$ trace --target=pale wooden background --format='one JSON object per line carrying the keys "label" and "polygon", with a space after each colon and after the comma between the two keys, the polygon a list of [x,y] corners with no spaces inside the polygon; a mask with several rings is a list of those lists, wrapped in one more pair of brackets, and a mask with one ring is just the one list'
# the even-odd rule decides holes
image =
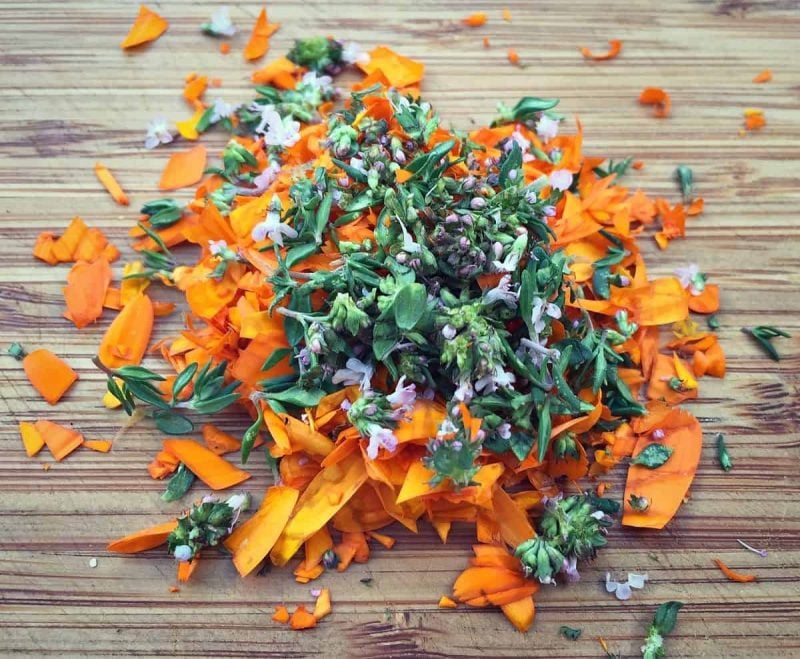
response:
{"label": "pale wooden background", "polygon": [[[43,472],[49,458],[26,459],[16,432],[17,421],[42,417],[75,424],[90,438],[113,436],[121,420],[99,406],[103,380],[88,362],[110,317],[80,333],[61,317],[65,267],[49,268],[28,256],[37,231],[64,227],[73,213],[106,230],[121,246],[137,206],[151,197],[170,148],[147,154],[141,146],[147,121],[161,112],[174,121],[190,114],[179,98],[184,75],[192,70],[225,80],[218,94],[230,102],[249,99],[248,71],[240,56],[245,34],[234,39],[234,52],[225,58],[197,28],[218,2],[156,2],[153,7],[171,20],[170,31],[149,49],[125,55],[117,48],[136,12],[136,1],[1,1],[0,9],[0,199],[3,262],[0,268],[0,345],[14,340],[54,349],[79,369],[82,378],[65,402],[52,409],[36,397],[11,358],[0,360],[0,654],[62,655],[135,653],[146,655],[439,657],[443,656],[600,657],[599,635],[624,657],[635,656],[656,604],[671,598],[688,602],[669,644],[669,657],[800,657],[800,493],[797,395],[800,352],[797,338],[780,341],[783,362],[769,362],[739,331],[740,326],[771,322],[798,334],[800,305],[798,257],[800,49],[800,7],[793,1],[606,2],[549,0],[507,2],[514,22],[502,22],[499,1],[269,2],[270,19],[284,23],[273,41],[272,55],[283,54],[295,37],[324,32],[358,40],[366,47],[385,42],[428,65],[424,89],[448,121],[463,128],[492,118],[496,98],[512,102],[522,94],[560,97],[565,114],[581,113],[587,153],[645,159],[648,168],[629,177],[629,184],[678,200],[671,173],[679,162],[692,166],[708,213],[691,223],[688,239],[660,254],[648,243],[649,264],[657,274],[696,260],[723,287],[722,340],[729,357],[729,379],[702,382],[701,400],[691,407],[703,419],[707,442],[690,501],[662,534],[614,529],[610,546],[575,586],[546,589],[537,597],[538,619],[528,636],[518,635],[496,610],[440,611],[435,606],[467,558],[472,533],[458,527],[443,548],[428,528],[415,537],[399,532],[394,551],[376,550],[370,563],[321,579],[333,591],[334,613],[312,632],[293,633],[269,621],[275,603],[310,603],[309,587],[296,585],[287,569],[241,581],[228,560],[209,551],[190,585],[170,594],[175,565],[158,551],[134,557],[112,557],[103,550],[108,539],[168,517],[182,506],[159,501],[162,484],[149,480],[144,467],[159,445],[158,434],[142,426],[124,436],[108,456],[83,451]],[[628,602],[616,602],[600,585],[605,570],[649,572],[651,582]],[[98,157],[113,169],[132,196],[131,210],[119,208],[102,192],[90,169]],[[634,99],[648,85],[663,85],[674,97],[674,117],[656,121]],[[576,50],[584,44],[602,52],[608,37],[625,40],[623,56],[610,63],[586,64]],[[725,582],[710,560],[717,555],[761,578],[756,585]],[[739,137],[742,108],[764,107],[769,124],[761,133]],[[711,440],[720,431],[727,435],[736,470],[724,475],[717,466]],[[260,4],[231,2],[234,21],[248,33]],[[477,9],[490,12],[490,23],[477,31],[461,27],[457,19]],[[255,458],[250,489],[259,494],[268,481],[263,462]],[[584,629],[580,642],[569,642],[556,635],[561,623]],[[738,549],[736,537],[770,550],[766,560]],[[775,82],[754,86],[750,78],[765,66],[774,68]],[[516,47],[526,68],[512,68],[504,57],[508,46]],[[158,326],[161,335],[177,328],[178,316]],[[491,37],[492,49],[481,47],[483,35]]]}

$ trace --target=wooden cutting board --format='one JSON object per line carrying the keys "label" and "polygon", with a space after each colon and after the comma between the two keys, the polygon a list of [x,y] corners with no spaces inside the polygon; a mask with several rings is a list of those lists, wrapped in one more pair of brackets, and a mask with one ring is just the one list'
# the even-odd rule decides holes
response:
{"label": "wooden cutting board", "polygon": [[[226,558],[210,551],[190,584],[171,594],[175,564],[157,551],[133,557],[111,556],[103,550],[108,539],[162,520],[181,507],[159,501],[162,484],[149,480],[144,469],[160,440],[149,427],[131,428],[106,455],[83,451],[44,472],[51,458],[27,459],[17,435],[17,421],[44,418],[75,424],[90,437],[113,437],[121,418],[100,406],[104,380],[89,362],[109,317],[81,333],[61,317],[65,268],[35,263],[29,252],[39,230],[59,230],[76,214],[123,245],[139,204],[154,197],[159,173],[174,146],[148,153],[141,147],[147,122],[161,113],[173,121],[190,116],[179,96],[185,74],[194,71],[223,79],[206,97],[238,102],[250,99],[249,71],[240,53],[260,4],[237,2],[231,13],[240,30],[227,57],[198,28],[219,3],[163,1],[153,7],[172,22],[167,35],[139,52],[123,53],[118,47],[137,10],[137,2],[92,0],[0,2],[0,210],[0,342],[50,347],[79,369],[81,379],[64,403],[51,409],[35,395],[13,359],[0,360],[0,653],[34,655],[122,654],[297,657],[600,656],[599,636],[621,657],[635,657],[657,604],[673,598],[687,603],[668,642],[669,657],[800,657],[800,535],[798,411],[800,348],[796,337],[777,342],[784,360],[771,363],[739,328],[773,323],[797,335],[800,324],[798,251],[800,191],[798,108],[800,97],[800,11],[796,2],[727,0],[608,2],[508,1],[512,22],[502,21],[500,1],[269,2],[269,18],[282,23],[269,55],[283,54],[296,37],[322,33],[357,40],[367,48],[383,42],[427,64],[424,92],[451,124],[464,129],[491,119],[497,99],[511,103],[524,94],[559,98],[569,127],[578,113],[584,125],[586,154],[643,159],[647,165],[624,182],[677,202],[676,164],[692,166],[707,212],[689,223],[688,238],[661,252],[647,239],[646,257],[656,275],[695,261],[723,288],[720,338],[728,354],[729,378],[702,381],[700,401],[690,407],[704,423],[706,445],[691,496],[674,521],[661,534],[614,528],[605,549],[577,585],[543,589],[537,597],[538,616],[531,634],[518,635],[497,610],[438,610],[436,604],[466,560],[473,537],[468,528],[456,528],[444,547],[427,527],[417,537],[398,530],[395,550],[376,550],[370,562],[321,580],[332,589],[335,612],[314,631],[295,634],[269,620],[275,603],[310,603],[309,586],[297,585],[286,569],[242,581]],[[621,577],[628,571],[649,573],[648,587],[626,602],[615,601],[600,584],[607,569]],[[98,158],[115,171],[133,200],[129,210],[116,206],[100,188],[91,170]],[[661,121],[635,102],[641,88],[664,86],[673,97],[673,116]],[[609,37],[624,40],[624,51],[616,61],[589,64],[577,52],[582,44],[602,52]],[[744,107],[764,107],[768,125],[758,133],[739,135]],[[727,582],[711,561],[716,556],[760,579],[751,585]],[[717,466],[712,438],[725,432],[736,468],[726,475]],[[252,489],[258,496],[269,481],[265,466],[254,459]],[[458,20],[474,11],[487,11],[489,24],[472,30]],[[765,560],[739,548],[737,538],[770,550]],[[557,635],[562,623],[584,630],[575,643]],[[752,76],[767,66],[775,71],[773,83],[753,85]],[[179,315],[159,323],[160,337],[179,328]],[[505,60],[508,47],[518,50],[522,66],[515,69]],[[621,496],[621,470],[616,471],[611,494]],[[241,420],[230,418],[226,426],[241,431]],[[207,143],[217,150],[223,138],[213,135]]]}

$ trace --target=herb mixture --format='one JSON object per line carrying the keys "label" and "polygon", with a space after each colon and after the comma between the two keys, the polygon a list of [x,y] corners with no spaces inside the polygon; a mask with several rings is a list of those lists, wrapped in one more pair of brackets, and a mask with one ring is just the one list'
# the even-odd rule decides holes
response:
{"label": "herb mixture", "polygon": [[[210,83],[205,76],[189,76],[183,94],[195,114],[176,126],[182,141],[197,141],[211,129],[231,134],[218,162],[209,165],[204,145],[172,152],[158,187],[164,192],[197,185],[188,205],[168,196],[145,202],[132,233],[138,258],[124,265],[120,285],[114,289],[111,265],[121,255],[105,236],[76,217],[60,237],[44,232],[34,246],[34,256],[49,264],[72,263],[64,293],[67,319],[86,332],[109,309],[118,311],[101,340],[94,363],[109,376],[104,403],[168,436],[147,469],[152,479],[169,479],[162,499],[172,503],[203,487],[223,491],[249,480],[248,461],[267,460],[275,479],[249,518],[250,495],[204,496],[176,518],[111,542],[109,551],[131,553],[164,546],[178,564],[178,580],[186,581],[212,546],[226,549],[243,578],[267,563],[282,567],[295,558],[294,576],[304,583],[370,558],[370,540],[390,549],[396,538],[378,532],[388,526],[431,524],[444,542],[454,522],[475,526],[474,556],[439,606],[497,606],[521,632],[531,627],[539,585],[579,580],[579,568],[606,544],[607,528],[616,523],[660,529],[679,511],[701,457],[702,432],[698,420],[677,405],[698,395],[698,378],[725,376],[725,356],[714,333],[720,292],[695,265],[650,279],[638,244],[649,233],[662,249],[685,234],[687,219],[703,212],[690,167],[675,170],[682,200],[676,204],[621,185],[624,174],[642,164],[583,155],[583,128],[565,135],[557,100],[526,97],[510,107],[501,104],[493,124],[468,131],[449,130],[419,91],[425,67],[383,45],[364,53],[354,44],[320,36],[297,41],[289,53],[254,73],[255,99],[240,105],[202,101]],[[78,374],[46,348],[29,352],[16,344],[8,352],[20,359],[33,386],[53,405],[69,391]],[[108,452],[113,442],[87,439],[73,428],[43,420],[19,424],[30,457],[46,446],[59,461],[80,447]],[[151,344],[156,319],[177,309],[149,296],[156,285],[175,288],[186,297],[187,325],[179,335]],[[318,589],[315,610],[278,608],[273,620],[306,630],[331,612],[330,590]],[[680,602],[660,607],[642,650],[645,657],[663,657],[663,636],[673,629]],[[167,29],[167,21],[144,6],[122,48],[155,40]],[[263,56],[276,29],[262,10],[244,52],[249,61]],[[239,438],[224,432],[206,418],[233,407],[248,415]],[[161,117],[150,124],[144,144],[149,150],[172,142],[177,135]],[[670,113],[669,94],[650,87],[638,99],[662,118]],[[202,28],[207,35],[230,39],[237,30],[221,9]],[[117,203],[128,206],[128,197],[110,171],[98,162],[95,174]],[[647,576],[630,574],[627,583],[606,578],[607,589],[623,600],[644,585]],[[772,358],[779,358],[771,340],[787,334],[770,326],[747,330]],[[607,496],[604,474],[618,466],[628,471],[624,495]],[[346,92],[335,87],[332,78],[348,67],[366,74]],[[580,49],[588,60],[617,58],[623,43],[613,39],[606,55]],[[733,465],[721,434],[717,440],[720,465],[727,472]],[[170,251],[185,242],[197,248],[194,263]],[[755,580],[716,561],[735,582]],[[700,329],[689,312],[708,315],[709,332]],[[561,634],[575,641],[582,631],[563,625]],[[478,28],[487,18],[476,13],[463,23]],[[203,443],[184,437],[201,430]]]}

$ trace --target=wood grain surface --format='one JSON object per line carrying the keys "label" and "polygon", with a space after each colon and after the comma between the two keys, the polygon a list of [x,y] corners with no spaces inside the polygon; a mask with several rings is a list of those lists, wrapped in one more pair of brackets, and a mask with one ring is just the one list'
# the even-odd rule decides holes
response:
{"label": "wood grain surface", "polygon": [[[295,634],[269,620],[275,603],[310,603],[309,586],[296,585],[288,569],[241,580],[228,559],[210,551],[190,584],[171,594],[175,564],[159,551],[131,557],[110,556],[104,549],[108,539],[162,520],[182,507],[159,499],[163,484],[149,480],[144,467],[159,446],[159,435],[144,424],[125,433],[107,456],[83,450],[45,472],[50,456],[27,459],[16,431],[18,421],[45,418],[73,424],[91,438],[111,437],[120,429],[121,417],[102,408],[103,379],[89,361],[112,314],[80,333],[62,315],[65,268],[35,263],[29,252],[38,231],[62,229],[74,214],[103,229],[121,246],[139,204],[151,198],[165,160],[180,144],[146,153],[142,144],[147,121],[160,113],[175,121],[190,114],[179,97],[185,73],[193,71],[224,79],[222,87],[207,94],[238,102],[250,99],[249,71],[240,53],[260,4],[230,2],[232,17],[241,30],[227,58],[198,28],[219,3],[163,1],[151,5],[171,22],[168,33],[151,46],[128,54],[117,48],[138,9],[136,1],[1,0],[0,13],[0,346],[18,339],[30,347],[45,346],[66,357],[82,377],[65,401],[53,408],[38,398],[11,357],[0,361],[0,654],[49,655],[420,657],[464,656],[601,657],[600,636],[622,657],[639,656],[639,645],[657,604],[670,598],[687,602],[668,644],[668,657],[800,657],[800,491],[798,421],[800,278],[798,259],[800,188],[800,3],[791,0],[597,1],[400,0],[269,2],[269,17],[284,24],[273,40],[271,55],[283,54],[295,38],[320,33],[357,40],[367,48],[382,42],[427,63],[424,91],[448,122],[463,128],[491,119],[497,99],[512,102],[523,94],[562,98],[561,111],[584,121],[586,153],[621,158],[632,154],[648,164],[627,183],[678,201],[673,169],[681,162],[691,166],[708,212],[690,222],[689,237],[661,253],[648,241],[645,255],[654,274],[696,261],[722,287],[721,340],[728,355],[729,378],[702,381],[700,400],[689,407],[702,419],[707,442],[689,502],[660,534],[615,528],[607,548],[576,585],[541,590],[534,630],[522,636],[496,610],[437,610],[436,603],[466,561],[473,535],[458,526],[444,547],[427,527],[417,537],[400,530],[394,551],[376,550],[370,562],[321,579],[332,590],[335,612],[313,631]],[[739,330],[757,324],[777,324],[796,336],[777,343],[784,360],[773,364]],[[648,571],[648,587],[623,603],[606,594],[601,582],[607,572]],[[114,170],[132,198],[131,209],[118,208],[100,188],[91,169],[97,158]],[[659,121],[635,102],[641,88],[661,85],[673,95],[673,117]],[[625,40],[623,54],[613,62],[587,63],[577,53],[582,44],[602,52],[609,37]],[[769,125],[758,133],[739,136],[743,108],[763,107]],[[711,561],[714,556],[759,577],[757,584],[728,583]],[[712,438],[725,432],[736,468],[727,475],[717,467]],[[250,490],[260,496],[269,479],[265,465],[255,459]],[[489,23],[481,29],[464,28],[458,19],[477,10],[489,12]],[[562,623],[584,629],[579,642],[566,641],[556,633]],[[765,560],[739,548],[737,538],[769,550]],[[750,80],[765,67],[773,68],[775,81],[759,86]],[[159,321],[159,337],[176,331],[180,317]],[[506,63],[507,47],[517,48],[523,68]],[[241,432],[242,420],[231,416],[223,425]],[[621,468],[610,493],[621,496]],[[512,10],[512,23],[500,19],[503,5]],[[218,149],[220,136],[206,142]]]}

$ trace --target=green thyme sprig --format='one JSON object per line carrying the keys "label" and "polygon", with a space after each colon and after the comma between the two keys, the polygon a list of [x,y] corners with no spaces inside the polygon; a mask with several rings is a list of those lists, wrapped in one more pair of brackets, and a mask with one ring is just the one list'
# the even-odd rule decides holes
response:
{"label": "green thyme sprig", "polygon": [[241,382],[235,381],[225,384],[225,371],[228,363],[223,361],[212,368],[210,360],[201,369],[197,363],[190,364],[176,376],[169,394],[164,394],[156,383],[165,381],[165,377],[142,366],[126,366],[116,369],[107,368],[96,356],[92,362],[108,375],[107,390],[121,403],[127,415],[132,415],[137,405],[137,400],[153,408],[150,413],[159,428],[167,434],[182,434],[193,429],[192,421],[180,413],[185,411],[201,414],[216,414],[238,400],[240,396],[236,391]]}
{"label": "green thyme sprig", "polygon": [[225,501],[220,501],[214,497],[206,497],[178,519],[177,526],[167,538],[167,546],[170,553],[180,562],[192,561],[201,550],[207,547],[215,546],[231,532],[241,513],[248,509],[251,499],[249,494],[238,494],[230,497]]}
{"label": "green thyme sprig", "polygon": [[750,335],[760,346],[767,355],[775,361],[780,361],[780,355],[772,344],[772,339],[779,337],[791,338],[791,335],[781,329],[771,326],[758,326],[751,328],[742,328],[742,331]]}
{"label": "green thyme sprig", "polygon": [[178,264],[176,259],[163,240],[154,230],[138,221],[137,225],[155,244],[158,250],[142,249],[140,253],[143,259],[144,269],[140,272],[125,275],[124,279],[143,278],[151,280],[168,281],[173,282],[173,271]]}
{"label": "green thyme sprig", "polygon": [[427,455],[423,457],[423,465],[435,474],[429,483],[433,488],[448,480],[456,491],[477,484],[473,479],[479,470],[477,459],[483,446],[479,437],[471,438],[469,429],[465,428],[462,416],[455,417],[451,415],[443,423],[436,438],[429,441],[427,445]]}
{"label": "green thyme sprig", "polygon": [[563,573],[569,581],[577,581],[580,577],[577,568],[577,563],[594,557],[598,549],[606,545],[606,530],[611,524],[605,513],[594,506],[589,498],[582,495],[574,495],[563,499],[559,498],[549,499],[545,504],[545,512],[537,528],[537,536],[522,543],[515,548],[515,554],[520,560],[526,573],[546,584],[553,582],[557,574]]}
{"label": "green thyme sprig", "polygon": [[147,216],[150,226],[155,229],[161,229],[169,227],[176,223],[182,218],[184,211],[184,207],[180,203],[173,199],[167,198],[162,198],[147,202],[139,209],[142,214]]}
{"label": "green thyme sprig", "polygon": [[676,624],[678,612],[685,605],[681,602],[675,601],[668,601],[660,605],[655,614],[653,621],[649,627],[647,636],[644,644],[641,649],[643,659],[659,659],[665,656],[664,643],[664,637],[672,632]]}

